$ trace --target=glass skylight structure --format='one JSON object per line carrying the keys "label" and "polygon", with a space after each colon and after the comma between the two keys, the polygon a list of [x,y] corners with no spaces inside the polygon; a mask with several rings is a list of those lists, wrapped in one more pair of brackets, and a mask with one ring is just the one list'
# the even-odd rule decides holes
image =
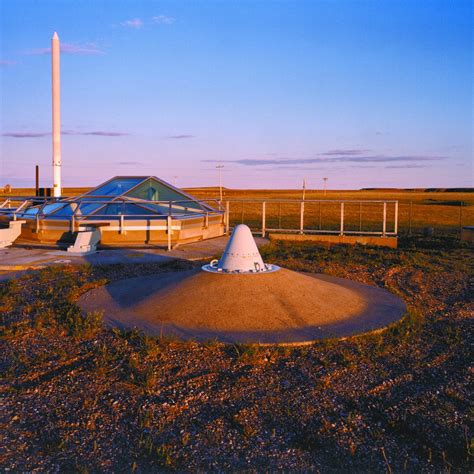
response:
{"label": "glass skylight structure", "polygon": [[221,212],[214,207],[189,195],[156,177],[150,176],[119,176],[111,179],[88,192],[76,197],[61,199],[39,205],[32,205],[17,213],[18,218],[36,218],[40,215],[42,219],[65,219],[69,220],[73,217],[83,220],[112,219],[121,219],[154,218],[158,219],[170,217],[183,219],[209,213]]}

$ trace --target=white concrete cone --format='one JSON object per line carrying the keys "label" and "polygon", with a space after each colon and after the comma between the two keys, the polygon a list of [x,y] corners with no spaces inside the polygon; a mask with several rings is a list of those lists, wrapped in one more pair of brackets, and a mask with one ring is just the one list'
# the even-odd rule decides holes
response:
{"label": "white concrete cone", "polygon": [[265,271],[266,268],[263,261],[251,232],[248,226],[242,224],[235,227],[223,254],[219,261],[217,266],[218,270],[225,272],[254,272]]}

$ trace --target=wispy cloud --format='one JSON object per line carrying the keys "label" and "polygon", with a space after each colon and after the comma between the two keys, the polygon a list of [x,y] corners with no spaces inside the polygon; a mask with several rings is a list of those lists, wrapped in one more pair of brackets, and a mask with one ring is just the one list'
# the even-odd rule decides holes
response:
{"label": "wispy cloud", "polygon": [[44,137],[50,135],[50,133],[46,132],[6,132],[1,135],[5,137],[20,138],[35,138]]}
{"label": "wispy cloud", "polygon": [[437,161],[446,159],[448,157],[440,156],[418,156],[414,155],[392,156],[377,155],[361,156],[332,156],[328,158],[318,158],[296,159],[289,158],[273,159],[250,159],[228,160],[201,160],[204,162],[218,162],[220,161],[248,166],[291,165],[320,164],[343,163],[379,163],[402,162],[410,162]]}
{"label": "wispy cloud", "polygon": [[126,136],[130,134],[125,132],[107,131],[75,131],[67,130],[62,132],[63,135],[75,135],[96,136],[113,137]]}
{"label": "wispy cloud", "polygon": [[120,25],[126,28],[139,29],[143,28],[144,24],[144,22],[139,18],[135,18],[133,19],[127,20],[120,23]]}
{"label": "wispy cloud", "polygon": [[190,134],[180,134],[176,135],[171,135],[164,138],[169,139],[174,139],[178,140],[185,139],[195,138],[195,136]]}
{"label": "wispy cloud", "polygon": [[[77,55],[102,55],[106,54],[104,50],[97,43],[91,42],[86,43],[61,43],[60,48],[62,53],[66,54]],[[28,50],[23,54],[30,55],[47,55],[51,53],[51,48],[50,47],[46,48],[39,48]]]}
{"label": "wispy cloud", "polygon": [[139,161],[120,161],[122,162],[118,162],[118,165],[140,165],[143,163]]}
{"label": "wispy cloud", "polygon": [[330,150],[321,154],[321,155],[326,156],[353,156],[357,155],[366,154],[370,152],[372,150],[366,149],[336,149],[334,150]]}
{"label": "wispy cloud", "polygon": [[[128,133],[123,132],[107,131],[84,131],[66,130],[62,131],[62,135],[66,135],[79,136],[83,135],[88,136],[117,137],[130,135]],[[51,135],[51,132],[6,132],[1,135],[5,137],[18,138],[39,138],[49,136]]]}
{"label": "wispy cloud", "polygon": [[16,61],[6,60],[0,60],[0,67],[4,67],[11,66],[15,65],[17,63]]}
{"label": "wispy cloud", "polygon": [[384,167],[387,169],[403,169],[422,168],[427,168],[428,166],[429,165],[413,164],[406,164],[402,165],[389,165]]}
{"label": "wispy cloud", "polygon": [[169,25],[174,23],[175,22],[175,18],[169,16],[163,15],[160,15],[152,17],[152,22],[156,24],[163,25]]}

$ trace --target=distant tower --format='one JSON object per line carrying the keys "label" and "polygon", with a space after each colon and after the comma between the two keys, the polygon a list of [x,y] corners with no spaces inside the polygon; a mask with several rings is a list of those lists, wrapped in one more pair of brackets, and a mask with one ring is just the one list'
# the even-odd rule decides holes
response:
{"label": "distant tower", "polygon": [[60,45],[59,38],[56,31],[52,37],[51,44],[52,74],[52,146],[53,154],[52,158],[53,170],[53,197],[60,197],[62,193],[61,182],[61,133],[60,110]]}

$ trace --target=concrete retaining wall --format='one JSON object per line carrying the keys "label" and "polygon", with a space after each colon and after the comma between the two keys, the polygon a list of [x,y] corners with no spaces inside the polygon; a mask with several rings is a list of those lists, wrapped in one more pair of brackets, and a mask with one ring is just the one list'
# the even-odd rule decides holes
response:
{"label": "concrete retaining wall", "polygon": [[373,246],[380,246],[392,248],[397,248],[398,242],[398,237],[365,236],[353,235],[332,235],[324,234],[326,235],[318,234],[290,234],[270,233],[268,238],[272,241],[306,241],[321,242],[331,244],[350,244],[354,245],[357,244]]}

